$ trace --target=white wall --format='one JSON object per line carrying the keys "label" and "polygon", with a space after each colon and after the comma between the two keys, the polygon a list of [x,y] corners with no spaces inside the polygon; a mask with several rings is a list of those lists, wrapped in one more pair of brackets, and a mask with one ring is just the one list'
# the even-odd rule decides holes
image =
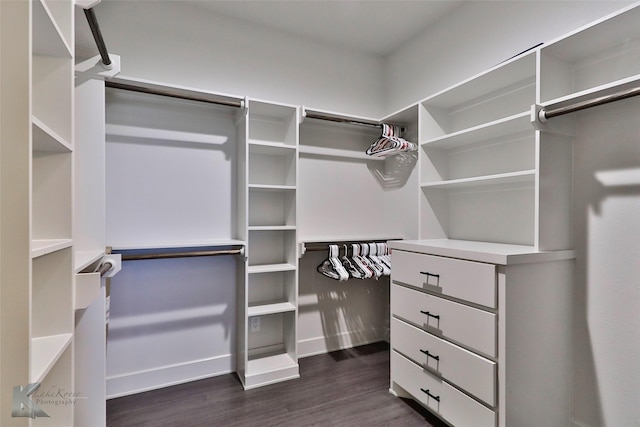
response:
{"label": "white wall", "polygon": [[574,153],[574,229],[576,252],[576,275],[574,351],[575,355],[575,398],[574,419],[579,426],[640,426],[640,312],[640,123],[640,99],[631,99],[586,111],[578,116],[578,129]]}
{"label": "white wall", "polygon": [[387,112],[400,109],[485,70],[535,45],[548,42],[566,33],[622,8],[632,2],[608,1],[471,1],[461,7],[393,54],[385,62]]}
{"label": "white wall", "polygon": [[231,18],[213,15],[205,10],[175,1],[104,1],[94,9],[110,53],[121,55],[122,75],[201,88],[223,93],[307,106],[312,108],[375,117],[382,117],[383,93],[380,85],[383,81],[382,59],[373,55],[347,50],[343,50],[253,25]]}

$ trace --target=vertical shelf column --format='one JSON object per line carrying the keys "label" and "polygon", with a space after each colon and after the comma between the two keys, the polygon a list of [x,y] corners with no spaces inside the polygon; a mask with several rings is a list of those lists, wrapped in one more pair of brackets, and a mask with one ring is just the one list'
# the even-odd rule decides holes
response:
{"label": "vertical shelf column", "polygon": [[244,189],[239,196],[241,207],[240,211],[247,242],[247,265],[243,289],[239,296],[239,306],[238,373],[246,390],[252,388],[299,377],[297,354],[297,292],[298,274],[297,237],[298,117],[298,107],[248,100],[248,114],[240,122],[246,133],[246,144],[240,148],[245,167],[241,182],[245,183]]}
{"label": "vertical shelf column", "polygon": [[74,2],[69,0],[59,1],[35,0],[31,2],[32,26],[31,91],[31,203],[30,207],[31,255],[31,274],[29,382],[41,383],[40,393],[53,394],[39,402],[39,406],[49,417],[37,417],[31,424],[35,426],[73,425],[75,397],[73,343],[74,323],[73,290],[74,270],[72,228],[73,172],[74,81]]}

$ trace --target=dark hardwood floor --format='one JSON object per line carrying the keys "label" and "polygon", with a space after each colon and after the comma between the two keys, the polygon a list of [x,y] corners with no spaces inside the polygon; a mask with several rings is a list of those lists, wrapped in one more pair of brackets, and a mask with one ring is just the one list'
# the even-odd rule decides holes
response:
{"label": "dark hardwood floor", "polygon": [[234,373],[107,401],[107,427],[151,426],[155,427],[168,426],[261,426],[400,426],[404,427],[419,426],[445,427],[442,422],[414,402],[393,397],[389,392],[389,349],[387,343],[377,343],[351,349],[300,359],[301,378],[251,390],[245,392]]}

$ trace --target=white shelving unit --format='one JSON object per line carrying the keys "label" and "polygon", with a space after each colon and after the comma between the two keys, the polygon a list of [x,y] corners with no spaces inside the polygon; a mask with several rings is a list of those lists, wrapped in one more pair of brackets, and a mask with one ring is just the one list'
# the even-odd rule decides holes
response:
{"label": "white shelving unit", "polygon": [[[40,383],[40,390],[54,389],[69,394],[74,392],[74,316],[72,205],[74,142],[73,90],[74,2],[65,0],[57,1],[34,0],[27,2],[2,2],[0,9],[3,74],[1,83],[3,94],[2,112],[1,183],[1,220],[2,248],[0,252],[2,300],[0,309],[3,319],[1,356],[3,389],[0,393],[2,402],[12,402],[13,386],[25,386],[30,383]],[[71,426],[74,422],[73,405],[55,396],[51,402],[42,402],[39,406],[49,416],[35,418],[13,417],[10,410],[0,413],[0,423],[4,426]]]}
{"label": "white shelving unit", "polygon": [[299,377],[297,357],[297,245],[298,107],[281,105],[254,100],[247,100],[246,115],[240,119],[237,133],[246,135],[246,144],[240,143],[238,148],[240,161],[245,167],[239,168],[240,174],[239,182],[246,183],[238,198],[241,217],[239,234],[247,237],[247,265],[238,294],[238,348],[237,371],[245,389]]}
{"label": "white shelving unit", "polygon": [[[452,424],[498,426],[519,425],[535,417],[544,424],[563,425],[571,422],[570,371],[571,355],[565,343],[571,340],[571,330],[557,325],[567,324],[572,302],[572,147],[576,124],[571,116],[539,120],[539,110],[553,110],[638,87],[640,68],[639,26],[640,8],[637,4],[532,51],[512,59],[420,102],[420,196],[421,240],[394,242],[394,271],[391,297],[392,315],[392,337],[391,392],[413,398]],[[483,332],[459,337],[448,325],[478,324],[481,317],[490,318],[496,315],[499,320]],[[531,383],[557,394],[554,405],[540,419],[538,396],[530,395]],[[478,376],[455,377],[468,363],[462,360],[463,355],[479,365]],[[542,351],[555,353],[539,365],[524,354]],[[491,341],[485,349],[471,342],[477,337]],[[479,279],[481,268],[493,268],[488,280]],[[543,302],[544,312],[538,310],[535,300]],[[465,316],[477,317],[477,324]]]}
{"label": "white shelving unit", "polygon": [[[73,283],[72,197],[73,151],[73,59],[74,33],[73,24],[74,4],[70,1],[35,1],[31,3],[34,23],[32,67],[32,168],[31,243],[32,251],[30,381],[41,382],[42,388],[57,387],[68,392],[74,391],[73,356],[73,299],[74,294]],[[73,425],[73,405],[52,406],[42,407],[50,418],[36,418],[33,425]]]}
{"label": "white shelving unit", "polygon": [[539,103],[546,105],[553,104],[584,96],[591,96],[599,92],[615,89],[630,83],[637,85],[640,80],[640,34],[637,23],[640,18],[640,8],[633,5],[611,16],[606,17],[566,35],[542,47],[540,51]]}
{"label": "white shelving unit", "polygon": [[538,249],[564,249],[570,247],[570,195],[571,138],[552,129],[537,130],[531,123],[531,106],[536,103],[537,61],[538,51],[531,51],[425,99],[420,104],[420,134],[421,238],[436,240],[441,238],[523,245]]}

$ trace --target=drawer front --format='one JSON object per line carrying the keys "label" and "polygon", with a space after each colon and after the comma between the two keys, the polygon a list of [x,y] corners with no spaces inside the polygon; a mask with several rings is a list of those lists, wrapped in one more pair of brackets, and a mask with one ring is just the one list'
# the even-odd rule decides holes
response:
{"label": "drawer front", "polygon": [[449,339],[492,357],[497,357],[496,344],[496,314],[485,311],[451,301],[400,285],[391,284],[391,315],[404,319],[437,336]]}
{"label": "drawer front", "polygon": [[408,252],[395,250],[392,253],[392,280],[404,283],[411,286],[486,306],[492,308],[496,308],[497,301],[496,292],[496,269],[495,265]]}
{"label": "drawer front", "polygon": [[425,371],[420,367],[396,352],[391,351],[391,380],[408,392],[418,401],[456,427],[495,427],[497,419],[495,412],[441,380]]}
{"label": "drawer front", "polygon": [[395,318],[391,318],[391,344],[392,348],[427,369],[436,372],[448,381],[456,385],[491,406],[495,406],[496,363],[437,337]]}

